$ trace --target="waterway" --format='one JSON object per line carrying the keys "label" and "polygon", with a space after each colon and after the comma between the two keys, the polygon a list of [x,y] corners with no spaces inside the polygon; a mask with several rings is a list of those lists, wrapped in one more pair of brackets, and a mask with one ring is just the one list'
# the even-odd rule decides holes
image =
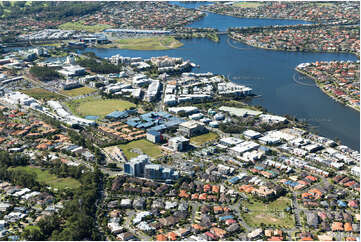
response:
{"label": "waterway", "polygon": [[[225,15],[221,15],[207,12],[205,17],[200,19],[200,20],[187,25],[187,27],[202,28],[208,27],[217,29],[220,31],[226,31],[230,27],[245,27],[260,26],[283,25],[309,24],[313,22],[298,20],[290,20],[274,19],[240,18]],[[175,2],[171,2],[172,4],[180,6],[187,8],[193,8],[191,9],[197,8],[202,5],[210,4],[210,2],[197,2],[193,3]]]}
{"label": "waterway", "polygon": [[[194,72],[211,72],[224,75],[234,82],[252,87],[254,93],[260,96],[253,99],[250,104],[263,106],[271,113],[282,115],[289,114],[310,124],[314,132],[320,135],[334,139],[338,138],[344,144],[356,150],[360,150],[360,113],[354,110],[334,101],[313,84],[312,80],[298,74],[294,69],[299,63],[319,61],[346,60],[357,61],[357,57],[351,54],[333,53],[290,52],[259,49],[229,39],[226,35],[222,35],[218,43],[205,39],[181,40],[185,45],[177,49],[160,51],[140,51],[132,50],[88,48],[82,51],[91,51],[100,57],[109,57],[116,54],[125,56],[149,58],[153,56],[160,56],[167,55],[173,57],[182,57],[200,65]],[[228,22],[229,16],[215,15],[208,14],[206,17],[192,25],[198,24],[202,27],[212,27],[207,25],[212,22],[212,26],[221,30],[231,27],[247,26],[249,24],[270,25],[274,21],[281,22],[286,25],[295,23],[295,21],[283,20],[264,20],[256,19],[248,20],[231,17],[233,22]],[[301,85],[305,82],[309,85]],[[203,20],[204,25],[200,24]]]}

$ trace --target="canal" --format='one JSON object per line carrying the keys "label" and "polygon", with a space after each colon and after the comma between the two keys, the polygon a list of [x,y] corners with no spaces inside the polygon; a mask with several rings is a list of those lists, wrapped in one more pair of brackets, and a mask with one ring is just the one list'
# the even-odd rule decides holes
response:
{"label": "canal", "polygon": [[[109,57],[116,54],[125,56],[149,58],[153,56],[160,56],[167,55],[173,57],[182,57],[200,65],[194,72],[211,72],[224,75],[234,82],[252,87],[254,93],[260,96],[252,99],[251,104],[264,106],[271,113],[282,115],[288,114],[309,123],[314,133],[333,139],[338,139],[344,144],[359,151],[360,145],[360,116],[358,112],[334,101],[315,86],[313,81],[298,74],[294,69],[298,64],[306,62],[339,60],[337,61],[355,61],[359,59],[352,54],[332,53],[292,52],[266,50],[252,47],[229,39],[226,35],[222,35],[218,43],[205,39],[181,40],[185,45],[177,49],[158,51],[144,51],[113,49],[88,48],[82,51],[91,51],[100,57]],[[281,25],[308,23],[304,21],[248,19],[244,19],[208,13],[206,17],[190,25],[194,27],[213,27],[223,31],[229,27]],[[181,4],[189,8],[193,4]]]}

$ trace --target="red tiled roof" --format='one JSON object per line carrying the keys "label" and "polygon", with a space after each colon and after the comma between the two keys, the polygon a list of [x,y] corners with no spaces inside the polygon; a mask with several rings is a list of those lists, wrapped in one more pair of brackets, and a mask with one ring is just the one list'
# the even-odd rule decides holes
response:
{"label": "red tiled roof", "polygon": [[272,237],[267,240],[270,241],[282,241],[283,239],[281,237],[277,236],[272,236]]}
{"label": "red tiled roof", "polygon": [[156,237],[156,240],[159,241],[167,241],[168,240],[166,236],[162,234],[158,234]]}
{"label": "red tiled roof", "polygon": [[310,237],[304,237],[300,240],[303,241],[312,241],[314,240]]}
{"label": "red tiled roof", "polygon": [[341,231],[345,230],[343,228],[343,224],[340,222],[333,222],[331,227],[332,229],[332,231]]}

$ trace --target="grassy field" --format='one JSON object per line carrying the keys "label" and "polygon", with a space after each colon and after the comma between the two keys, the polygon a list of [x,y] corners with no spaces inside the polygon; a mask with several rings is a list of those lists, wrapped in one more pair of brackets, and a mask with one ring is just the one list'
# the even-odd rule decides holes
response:
{"label": "grassy field", "polygon": [[65,98],[65,97],[56,93],[48,91],[48,90],[41,88],[30,88],[32,89],[23,90],[22,92],[36,99],[48,100],[52,100],[56,99],[57,100],[61,100]]}
{"label": "grassy field", "polygon": [[194,144],[195,145],[199,146],[209,141],[210,141],[214,140],[218,138],[218,135],[216,133],[210,132],[206,134],[205,134],[190,138],[190,143]]}
{"label": "grassy field", "polygon": [[234,6],[244,8],[255,8],[259,7],[263,5],[263,3],[259,2],[237,2],[232,5]]}
{"label": "grassy field", "polygon": [[142,151],[145,154],[153,158],[154,158],[158,157],[162,155],[160,146],[159,146],[148,141],[144,139],[141,140],[133,141],[127,144],[117,146],[121,149],[128,160],[132,158],[137,157],[139,154],[131,151],[134,149],[138,149]]}
{"label": "grassy field", "polygon": [[155,37],[153,38],[135,38],[123,39],[117,40],[110,44],[102,45],[100,47],[113,48],[127,49],[134,50],[161,50],[174,49],[183,46],[181,42],[177,40],[173,37]]}
{"label": "grassy field", "polygon": [[60,47],[62,43],[49,43],[45,44],[37,44],[34,46],[47,46]]}
{"label": "grassy field", "polygon": [[285,197],[281,197],[276,200],[268,204],[258,201],[252,203],[247,203],[243,204],[249,209],[249,212],[244,214],[243,216],[248,224],[255,227],[259,227],[261,223],[268,225],[278,225],[282,227],[290,228],[294,227],[295,223],[293,215],[284,212],[284,209],[291,205],[291,200]]}
{"label": "grassy field", "polygon": [[320,7],[331,7],[335,6],[335,4],[331,2],[327,2],[323,3],[313,3],[316,5]]}
{"label": "grassy field", "polygon": [[70,188],[72,189],[80,187],[80,182],[75,179],[71,178],[59,178],[55,175],[54,174],[50,174],[47,170],[43,171],[39,168],[38,168],[27,166],[24,167],[20,166],[15,168],[11,168],[9,169],[19,170],[23,170],[23,171],[31,173],[31,172],[36,174],[37,176],[37,181],[40,183],[45,183],[45,184],[57,189],[61,190],[66,188]]}
{"label": "grassy field", "polygon": [[99,32],[109,28],[112,28],[113,26],[105,24],[87,25],[80,21],[81,22],[68,22],[61,25],[57,28],[64,30],[82,30],[90,32]]}
{"label": "grassy field", "polygon": [[72,97],[77,96],[84,95],[92,93],[96,91],[97,90],[92,88],[86,87],[78,87],[80,88],[76,88],[69,90],[65,90],[61,91],[61,93],[67,96],[71,96]]}
{"label": "grassy field", "polygon": [[83,117],[90,115],[98,116],[102,118],[106,115],[116,110],[121,111],[128,109],[131,107],[136,107],[136,105],[130,102],[118,99],[102,99],[99,97],[89,97],[81,99],[72,101],[67,104],[71,111],[76,114]]}

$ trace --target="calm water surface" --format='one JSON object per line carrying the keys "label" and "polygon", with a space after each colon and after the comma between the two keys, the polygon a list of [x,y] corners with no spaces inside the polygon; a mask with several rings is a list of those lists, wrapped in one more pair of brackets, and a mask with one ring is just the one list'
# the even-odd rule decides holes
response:
{"label": "calm water surface", "polygon": [[[207,13],[206,17],[200,19],[200,20],[187,25],[189,27],[209,27],[216,28],[221,31],[225,31],[230,27],[242,27],[259,26],[282,25],[286,25],[307,24],[312,22],[297,20],[290,20],[268,19],[259,19],[239,18],[230,16],[222,15],[211,13]],[[194,3],[174,2],[169,3],[187,8],[193,8],[191,9],[197,8],[202,5],[207,5],[211,2],[198,2]]]}

